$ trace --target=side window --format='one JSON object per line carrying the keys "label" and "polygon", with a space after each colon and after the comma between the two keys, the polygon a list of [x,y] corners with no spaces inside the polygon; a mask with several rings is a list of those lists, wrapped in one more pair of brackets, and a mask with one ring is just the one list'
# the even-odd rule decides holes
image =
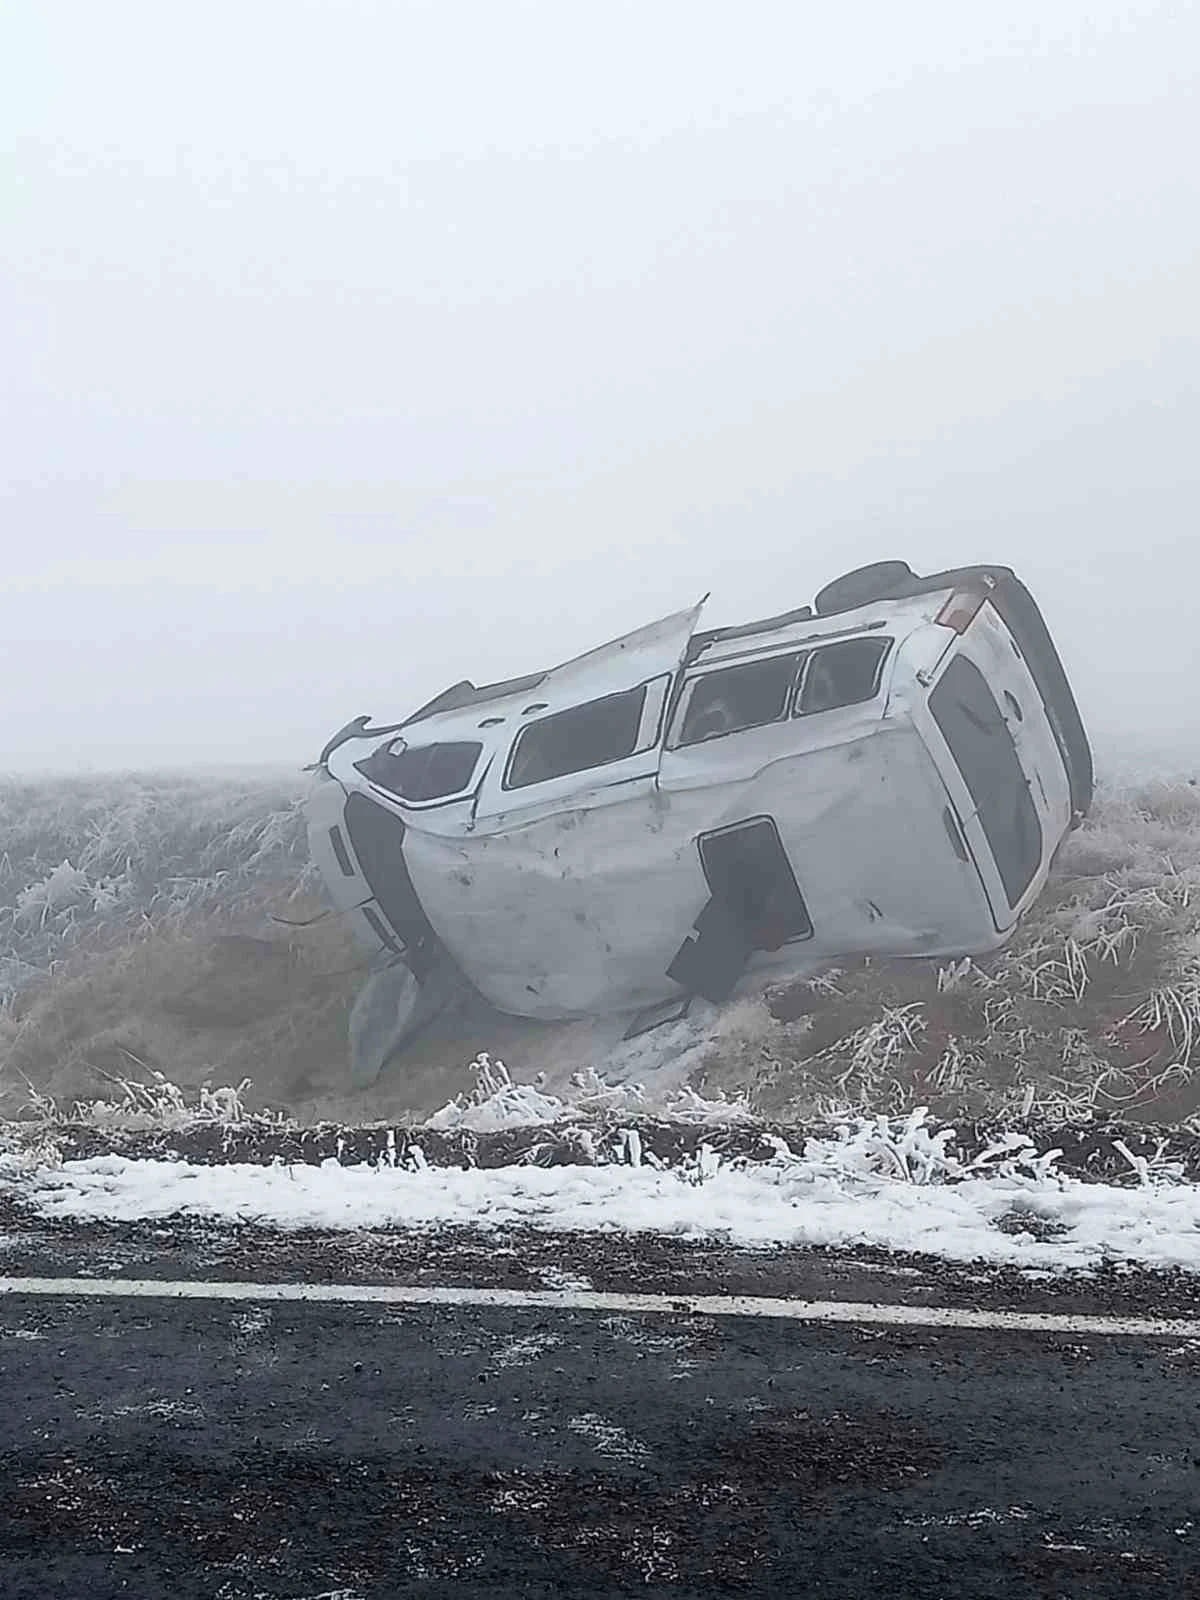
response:
{"label": "side window", "polygon": [[458,795],[468,789],[482,750],[482,743],[470,741],[438,743],[410,748],[402,738],[388,742],[354,765],[356,769],[373,782],[404,799],[414,802],[426,802]]}
{"label": "side window", "polygon": [[524,727],[512,747],[502,785],[508,791],[611,764],[648,749],[657,742],[662,708],[669,680],[662,678],[628,691],[607,696],[549,715]]}
{"label": "side window", "polygon": [[873,698],[878,692],[883,665],[892,641],[882,638],[853,638],[815,649],[806,662],[795,714],[807,715],[862,703]]}
{"label": "side window", "polygon": [[741,664],[699,675],[688,684],[684,693],[679,731],[673,743],[680,747],[694,745],[723,735],[773,723],[785,717],[802,655],[795,653]]}
{"label": "side window", "polygon": [[982,827],[997,864],[1011,906],[1018,903],[1040,865],[1043,843],[1040,821],[1012,737],[982,672],[963,656],[955,656],[929,696],[930,711],[969,790]]}

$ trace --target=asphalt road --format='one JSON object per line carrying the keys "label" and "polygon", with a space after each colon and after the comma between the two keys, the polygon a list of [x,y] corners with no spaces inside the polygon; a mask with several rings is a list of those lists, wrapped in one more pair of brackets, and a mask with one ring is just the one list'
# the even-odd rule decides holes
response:
{"label": "asphalt road", "polygon": [[957,1265],[935,1258],[864,1248],[849,1252],[783,1247],[757,1250],[669,1236],[590,1233],[567,1236],[533,1228],[375,1230],[311,1229],[280,1232],[255,1224],[182,1217],[127,1223],[46,1219],[0,1195],[0,1278],[45,1277],[475,1286],[518,1290],[569,1287],[678,1296],[739,1295],[989,1308],[1065,1314],[1200,1319],[1200,1276],[1179,1272],[1148,1272],[1120,1266],[1096,1274],[1069,1276],[979,1264]]}
{"label": "asphalt road", "polygon": [[[0,1300],[0,1586],[4,1600],[124,1596],[370,1600],[393,1596],[805,1595],[895,1597],[1200,1595],[1200,1343],[1189,1338],[841,1325],[664,1311],[637,1314],[555,1309],[161,1299],[146,1298],[5,1294]],[[337,1283],[380,1244],[348,1240],[323,1278]],[[108,1279],[127,1270],[91,1235],[92,1273]],[[842,1292],[876,1288],[888,1275],[843,1267]],[[160,1239],[162,1259],[187,1260]]]}

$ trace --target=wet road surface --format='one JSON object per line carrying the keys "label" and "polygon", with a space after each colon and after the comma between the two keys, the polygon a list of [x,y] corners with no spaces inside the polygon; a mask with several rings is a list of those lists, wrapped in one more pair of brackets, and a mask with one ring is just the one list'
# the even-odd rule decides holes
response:
{"label": "wet road surface", "polygon": [[[0,1596],[11,1597],[195,1596],[362,1600],[394,1596],[819,1595],[889,1597],[1200,1595],[1200,1342],[1190,1332],[1149,1335],[808,1323],[791,1318],[521,1305],[354,1304],[173,1299],[152,1285],[149,1298],[0,1294]],[[604,1283],[602,1241],[565,1241],[531,1256],[521,1240],[449,1240],[433,1250],[374,1237],[269,1241],[260,1235],[41,1229],[32,1225],[2,1256],[7,1275],[79,1271],[101,1280],[297,1275],[311,1282],[427,1283],[496,1283],[579,1284],[688,1293],[775,1293],[920,1306],[984,1304],[1113,1311],[1104,1288],[1031,1286],[1023,1299],[1002,1274],[944,1274],[936,1266],[716,1251],[677,1255],[650,1241],[637,1284],[638,1242],[608,1241],[615,1283]],[[1185,1280],[1144,1281],[1144,1315],[1188,1315],[1196,1306]]]}

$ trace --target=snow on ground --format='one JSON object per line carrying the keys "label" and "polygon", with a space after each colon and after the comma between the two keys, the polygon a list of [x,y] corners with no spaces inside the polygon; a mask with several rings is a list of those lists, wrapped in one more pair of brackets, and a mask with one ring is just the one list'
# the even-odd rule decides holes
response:
{"label": "snow on ground", "polygon": [[547,1127],[582,1117],[593,1117],[609,1113],[628,1116],[658,1114],[675,1121],[716,1125],[754,1120],[745,1098],[707,1097],[688,1086],[656,1076],[650,1091],[642,1084],[623,1079],[612,1081],[592,1067],[557,1082],[562,1093],[548,1093],[549,1081],[544,1073],[534,1085],[514,1082],[505,1064],[482,1052],[471,1065],[477,1081],[473,1091],[458,1095],[418,1125],[439,1132],[493,1133],[520,1128]]}
{"label": "snow on ground", "polygon": [[779,1140],[768,1163],[724,1162],[706,1145],[698,1158],[673,1170],[642,1164],[634,1140],[622,1165],[480,1169],[389,1165],[198,1165],[107,1156],[50,1166],[0,1156],[0,1189],[47,1218],[133,1222],[172,1216],[253,1222],[281,1228],[364,1228],[529,1227],[558,1232],[649,1233],[750,1246],[864,1246],[1053,1271],[1088,1270],[1111,1262],[1200,1271],[1200,1188],[1130,1159],[1130,1186],[1083,1182],[1056,1172],[1055,1152],[1037,1153],[1017,1135],[1008,1135],[970,1162],[956,1158],[949,1131],[935,1131],[920,1112],[906,1119],[866,1119],[827,1138],[809,1138],[799,1154]]}

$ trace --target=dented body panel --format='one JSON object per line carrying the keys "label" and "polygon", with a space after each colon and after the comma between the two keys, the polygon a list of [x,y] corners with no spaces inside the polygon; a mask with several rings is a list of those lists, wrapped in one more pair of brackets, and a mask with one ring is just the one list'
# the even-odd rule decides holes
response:
{"label": "dented body panel", "polygon": [[[710,894],[695,840],[747,818],[773,817],[811,916],[814,934],[787,946],[781,963],[814,968],[844,954],[876,952],[884,940],[892,953],[933,956],[993,942],[994,931],[977,872],[954,857],[939,816],[946,801],[933,766],[910,725],[898,721],[883,738],[872,734],[819,750],[777,757],[752,774],[730,773],[672,791],[665,786],[617,799],[611,793],[520,825],[446,838],[413,828],[405,841],[414,887],[446,946],[484,995],[500,1009],[534,1017],[561,1018],[650,1005],[678,992],[665,971]],[[758,968],[780,965],[781,953],[761,952]]]}
{"label": "dented body panel", "polygon": [[364,728],[328,751],[309,800],[310,843],[335,901],[362,943],[382,962],[401,960],[423,981],[452,969],[502,1011],[536,1018],[567,1018],[648,1008],[691,992],[723,992],[744,973],[804,972],[852,955],[955,957],[1001,945],[1042,886],[1055,850],[1077,816],[1073,798],[1086,783],[1061,734],[1075,706],[1046,705],[1048,681],[982,588],[961,620],[952,586],[885,598],[827,617],[798,612],[762,625],[697,634],[699,607],[691,607],[543,674],[482,690],[459,684],[383,740]]}

